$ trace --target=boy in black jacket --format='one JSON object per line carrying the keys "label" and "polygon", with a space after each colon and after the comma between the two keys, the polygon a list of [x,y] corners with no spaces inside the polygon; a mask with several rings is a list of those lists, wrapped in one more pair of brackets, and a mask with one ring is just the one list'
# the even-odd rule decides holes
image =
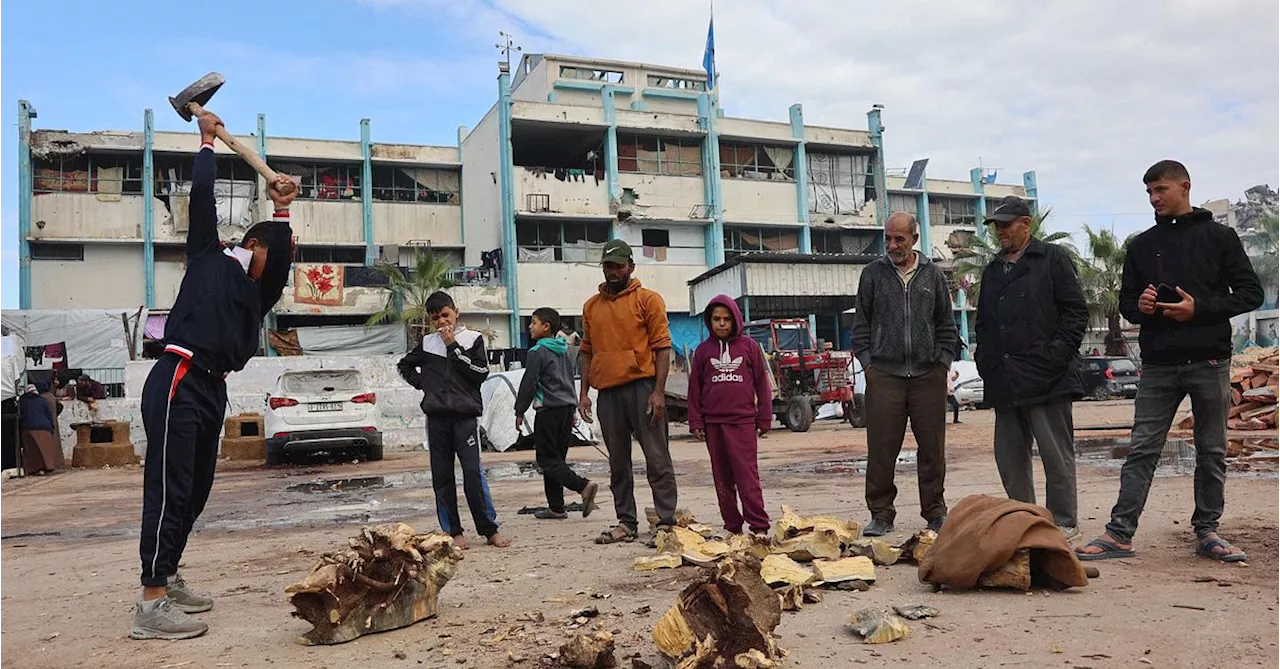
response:
{"label": "boy in black jacket", "polygon": [[536,407],[536,421],[533,434],[536,444],[536,460],[543,473],[548,508],[534,514],[537,519],[566,519],[567,515],[564,508],[564,488],[582,494],[582,514],[585,519],[592,512],[599,485],[579,476],[566,462],[578,402],[568,341],[557,336],[561,329],[561,317],[557,311],[547,306],[534,310],[528,331],[535,343],[529,352],[515,404],[517,434],[522,430],[525,415],[531,405]]}
{"label": "boy in black jacket", "polygon": [[251,226],[238,246],[225,246],[219,241],[214,188],[216,169],[213,145],[215,128],[223,122],[207,111],[198,120],[202,142],[194,164],[190,196],[186,273],[165,327],[165,351],[148,376],[140,402],[147,439],[140,546],[143,594],[135,613],[130,636],[136,639],[186,639],[205,633],[208,625],[185,614],[211,610],[213,600],[190,591],[177,571],[191,528],[207,501],[213,481],[220,434],[227,404],[226,375],[241,370],[258,349],[263,316],[279,301],[291,266],[292,236],[287,209],[296,192],[283,196],[278,189],[289,180],[285,175],[268,187],[275,206],[274,219]]}
{"label": "boy in black jacket", "polygon": [[481,334],[456,323],[459,315],[451,296],[438,290],[427,298],[425,308],[436,332],[427,337],[398,363],[397,369],[406,382],[423,392],[422,408],[427,418],[427,431],[433,486],[438,519],[443,530],[451,535],[456,545],[463,549],[467,548],[459,513],[454,472],[455,455],[463,470],[463,488],[478,533],[486,538],[490,545],[505,547],[511,543],[499,533],[494,510],[480,461],[480,443],[477,419],[484,412],[479,388],[488,375],[488,363]]}

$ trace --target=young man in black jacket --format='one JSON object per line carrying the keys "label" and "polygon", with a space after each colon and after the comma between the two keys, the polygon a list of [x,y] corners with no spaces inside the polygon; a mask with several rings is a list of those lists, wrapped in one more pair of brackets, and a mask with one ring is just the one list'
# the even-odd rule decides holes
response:
{"label": "young man in black jacket", "polygon": [[202,142],[195,159],[190,194],[186,273],[165,327],[165,351],[148,376],[140,402],[147,439],[140,546],[143,594],[136,608],[130,636],[136,639],[185,639],[205,633],[209,625],[185,614],[211,610],[214,600],[190,591],[177,570],[193,525],[207,501],[213,481],[221,431],[227,403],[225,376],[242,369],[258,349],[263,317],[280,299],[291,266],[292,238],[288,208],[297,191],[283,196],[279,190],[289,177],[268,184],[268,194],[276,206],[272,221],[258,223],[249,229],[238,246],[224,246],[219,240],[214,187],[216,168],[213,146],[215,127],[223,123],[215,114],[205,112],[198,121]]}
{"label": "young man in black jacket", "polygon": [[1122,468],[1120,493],[1104,535],[1076,551],[1081,559],[1094,560],[1134,556],[1132,542],[1170,426],[1181,401],[1190,394],[1194,417],[1195,475],[1195,509],[1191,520],[1196,536],[1196,554],[1224,562],[1244,561],[1245,553],[1216,534],[1224,506],[1226,436],[1232,344],[1231,317],[1257,309],[1264,301],[1263,289],[1235,231],[1215,222],[1210,211],[1190,206],[1190,175],[1182,164],[1167,159],[1152,166],[1143,178],[1157,224],[1135,237],[1127,247],[1120,296],[1120,311],[1128,321],[1138,324],[1143,370],[1139,384],[1129,456]]}
{"label": "young man in black jacket", "polygon": [[918,221],[908,213],[896,211],[886,222],[884,232],[886,255],[862,269],[853,324],[853,348],[866,375],[868,458],[865,497],[872,519],[863,532],[868,536],[880,536],[893,531],[896,514],[894,474],[909,418],[917,444],[917,469],[921,514],[930,529],[939,531],[948,513],[944,495],[947,378],[957,350],[957,334],[949,289],[944,272],[926,254],[913,250],[919,239]]}
{"label": "young man in black jacket", "polygon": [[457,323],[459,313],[452,298],[446,293],[438,291],[428,297],[425,308],[436,332],[428,336],[397,364],[398,372],[407,383],[423,392],[422,408],[427,418],[427,432],[433,487],[438,519],[443,530],[451,535],[455,543],[464,550],[468,547],[460,520],[454,471],[455,456],[460,463],[463,473],[463,488],[478,534],[487,538],[489,545],[506,548],[510,542],[499,533],[496,517],[480,460],[480,442],[477,418],[483,414],[480,386],[489,374],[482,335]]}
{"label": "young man in black jacket", "polygon": [[1034,504],[1037,498],[1033,480],[1032,441],[1036,443],[1045,472],[1045,505],[1068,540],[1078,536],[1076,471],[1074,451],[1072,401],[1082,390],[1075,364],[1088,320],[1088,307],[1071,260],[1062,248],[1032,238],[1030,208],[1020,197],[1006,196],[984,222],[994,226],[1001,250],[983,271],[975,329],[977,340],[975,362],[984,382],[984,402],[995,409],[994,455],[1004,488],[1009,498]]}

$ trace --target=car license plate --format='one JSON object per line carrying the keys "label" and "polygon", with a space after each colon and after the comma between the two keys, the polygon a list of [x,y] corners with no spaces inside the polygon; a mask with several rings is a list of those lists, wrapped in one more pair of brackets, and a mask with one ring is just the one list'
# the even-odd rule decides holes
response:
{"label": "car license plate", "polygon": [[1127,384],[1123,384],[1122,388],[1125,390],[1132,390],[1136,389],[1136,384],[1126,383]]}
{"label": "car license plate", "polygon": [[311,412],[341,411],[343,407],[343,402],[324,402],[322,403],[312,403],[308,405],[308,410]]}

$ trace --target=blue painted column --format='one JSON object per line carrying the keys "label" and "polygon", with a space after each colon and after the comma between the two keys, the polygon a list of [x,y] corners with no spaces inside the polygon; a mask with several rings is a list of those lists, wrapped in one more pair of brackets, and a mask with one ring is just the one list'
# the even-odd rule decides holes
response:
{"label": "blue painted column", "polygon": [[706,228],[704,244],[707,268],[715,267],[725,262],[724,237],[724,225],[717,122],[716,99],[709,93],[704,93],[698,96],[697,103],[700,129],[704,131],[703,154],[704,200],[708,208],[710,222]]}
{"label": "blue painted column", "polygon": [[[985,176],[981,168],[973,168],[970,172],[970,178],[973,191],[978,197],[975,206],[975,212],[976,226],[983,226],[986,217]],[[960,311],[959,334],[961,340],[968,344],[970,344],[967,293],[963,290],[958,290],[956,297],[956,309]],[[960,352],[962,359],[971,360],[970,350],[966,348]]]}
{"label": "blue painted column", "polygon": [[19,130],[19,190],[18,195],[19,277],[19,305],[21,309],[32,309],[31,276],[31,256],[28,238],[30,234],[31,222],[31,207],[33,195],[33,179],[30,148],[31,120],[37,117],[37,113],[27,100],[19,100],[18,126]]}
{"label": "blue painted column", "polygon": [[919,194],[918,192],[917,216],[920,232],[920,244],[921,250],[928,258],[933,259],[930,239],[930,226],[929,195],[926,175],[922,172]]}
{"label": "blue painted column", "polygon": [[362,164],[361,191],[363,231],[365,246],[365,265],[371,267],[375,265],[377,258],[377,249],[374,242],[372,204],[372,187],[371,139],[370,120],[366,118],[360,121]]}
{"label": "blue painted column", "polygon": [[793,161],[794,176],[797,190],[797,221],[802,224],[799,247],[801,253],[812,253],[811,228],[811,220],[809,208],[807,174],[807,155],[804,134],[804,125],[801,104],[794,104],[789,109],[789,115],[792,134],[796,142]]}
{"label": "blue painted column", "polygon": [[[621,188],[619,183],[618,164],[618,148],[615,97],[615,87],[611,84],[606,84],[602,90],[602,100],[604,119],[607,125],[604,146],[605,179],[611,212],[621,203]],[[610,225],[611,232],[614,227]]]}
{"label": "blue painted column", "polygon": [[877,224],[883,226],[889,214],[888,208],[887,191],[885,169],[883,135],[884,127],[881,122],[881,106],[875,105],[867,114],[869,132],[871,141],[876,151],[872,161],[872,174],[876,197]]}
{"label": "blue painted column", "polygon": [[144,138],[142,172],[143,224],[144,287],[145,305],[149,310],[155,307],[155,267],[154,244],[154,185],[153,162],[154,130],[153,109],[145,109],[144,114]]}
{"label": "blue painted column", "polygon": [[515,183],[512,140],[512,106],[509,67],[508,63],[500,63],[498,80],[499,90],[499,99],[498,103],[499,119],[500,186],[502,194],[503,253],[504,280],[506,285],[509,314],[509,340],[512,346],[518,345],[521,333],[519,307],[515,215],[516,206],[514,189]]}
{"label": "blue painted column", "polygon": [[1038,202],[1038,191],[1035,171],[1028,171],[1023,174],[1024,186],[1031,211],[1033,215],[1039,215]]}

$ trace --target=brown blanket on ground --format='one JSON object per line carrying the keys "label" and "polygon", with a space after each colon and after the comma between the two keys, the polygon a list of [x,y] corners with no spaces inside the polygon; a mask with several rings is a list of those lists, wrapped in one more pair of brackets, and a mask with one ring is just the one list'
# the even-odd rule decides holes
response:
{"label": "brown blanket on ground", "polygon": [[969,495],[953,508],[932,547],[919,565],[918,576],[921,582],[967,589],[973,588],[983,573],[997,568],[1009,561],[1017,549],[1030,548],[1032,574],[1045,577],[1058,589],[1087,585],[1088,580],[1082,565],[1045,508],[1031,504],[983,495]]}

